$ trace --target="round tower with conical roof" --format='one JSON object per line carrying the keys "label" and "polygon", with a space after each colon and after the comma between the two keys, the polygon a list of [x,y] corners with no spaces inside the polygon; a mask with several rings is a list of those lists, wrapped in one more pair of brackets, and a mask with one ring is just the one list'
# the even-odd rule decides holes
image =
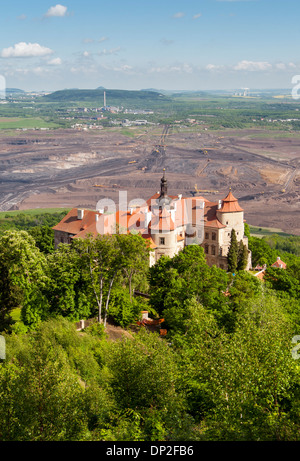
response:
{"label": "round tower with conical roof", "polygon": [[[216,214],[218,219],[225,227],[220,230],[219,238],[219,242],[222,256],[227,256],[227,255],[231,240],[231,232],[233,228],[236,234],[237,240],[240,241],[242,240],[244,244],[248,247],[248,239],[244,235],[244,212],[243,208],[239,205],[238,200],[233,194],[230,187],[228,195],[224,199],[219,201],[217,212]],[[248,267],[251,263],[251,256],[249,252],[249,260]]]}

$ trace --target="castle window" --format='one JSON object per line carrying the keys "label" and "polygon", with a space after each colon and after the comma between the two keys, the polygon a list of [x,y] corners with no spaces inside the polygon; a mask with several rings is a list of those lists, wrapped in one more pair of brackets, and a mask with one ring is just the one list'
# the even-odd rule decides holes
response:
{"label": "castle window", "polygon": [[215,255],[216,253],[216,249],[214,245],[212,245],[211,249],[212,255]]}
{"label": "castle window", "polygon": [[230,222],[226,221],[226,225],[230,224],[228,223]]}
{"label": "castle window", "polygon": [[162,237],[160,239],[160,245],[165,245],[165,239],[166,238]]}
{"label": "castle window", "polygon": [[214,231],[212,234],[212,240],[216,240],[216,234]]}
{"label": "castle window", "polygon": [[209,239],[209,234],[207,231],[205,234],[205,239]]}
{"label": "castle window", "polygon": [[210,253],[209,252],[209,245],[205,245],[204,249],[206,254]]}

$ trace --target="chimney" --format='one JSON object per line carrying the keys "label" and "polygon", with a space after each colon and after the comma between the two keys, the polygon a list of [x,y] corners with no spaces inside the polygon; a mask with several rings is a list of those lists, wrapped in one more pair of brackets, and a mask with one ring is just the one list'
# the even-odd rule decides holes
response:
{"label": "chimney", "polygon": [[181,200],[182,198],[182,194],[178,194],[178,199]]}
{"label": "chimney", "polygon": [[152,216],[152,215],[151,211],[147,211],[145,214],[145,228],[147,228],[151,220]]}
{"label": "chimney", "polygon": [[96,212],[95,217],[96,222],[98,222],[99,218],[99,216]]}
{"label": "chimney", "polygon": [[222,205],[222,200],[219,200],[218,203],[218,209],[221,209]]}
{"label": "chimney", "polygon": [[77,216],[78,220],[82,220],[84,216],[84,209],[77,209]]}
{"label": "chimney", "polygon": [[176,211],[175,209],[171,209],[170,212],[171,218],[174,223],[175,223],[176,215]]}

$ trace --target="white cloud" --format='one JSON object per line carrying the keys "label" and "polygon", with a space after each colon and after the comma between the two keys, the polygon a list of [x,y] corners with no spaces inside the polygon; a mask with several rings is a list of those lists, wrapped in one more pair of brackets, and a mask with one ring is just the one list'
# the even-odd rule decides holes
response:
{"label": "white cloud", "polygon": [[55,5],[57,6],[53,6],[49,8],[49,9],[45,15],[47,17],[62,17],[66,15],[67,11],[67,7],[59,4]]}
{"label": "white cloud", "polygon": [[57,57],[58,58],[55,58],[49,61],[48,62],[49,65],[55,65],[53,66],[60,65],[62,64],[62,62],[61,58]]}
{"label": "white cloud", "polygon": [[206,65],[205,69],[209,71],[214,71],[222,69],[225,66],[219,65],[210,64]]}
{"label": "white cloud", "polygon": [[87,57],[91,54],[87,51],[84,51],[83,54],[84,57]]}
{"label": "white cloud", "polygon": [[173,18],[177,18],[175,19],[181,18],[185,16],[185,13],[181,12],[177,12],[179,13],[175,13],[173,16]]}
{"label": "white cloud", "polygon": [[133,67],[129,65],[123,65],[119,67],[114,67],[113,69],[115,72],[119,72],[130,73],[130,74],[134,73]]}
{"label": "white cloud", "polygon": [[104,41],[108,40],[108,37],[104,37],[106,36],[102,37],[97,41],[100,43],[104,42]]}
{"label": "white cloud", "polygon": [[37,43],[33,43],[19,42],[13,46],[3,49],[0,56],[3,58],[20,57],[36,57],[45,56],[53,53],[54,51]]}
{"label": "white cloud", "polygon": [[270,63],[266,62],[250,61],[244,60],[239,62],[235,67],[234,65],[234,70],[243,71],[264,71],[269,70],[273,67]]}
{"label": "white cloud", "polygon": [[105,55],[113,55],[118,53],[121,49],[120,47],[116,47],[118,48],[108,49],[110,50],[105,49],[99,52],[98,51],[98,55],[102,56]]}
{"label": "white cloud", "polygon": [[200,13],[196,14],[193,16],[193,19],[197,19],[203,15]]}
{"label": "white cloud", "polygon": [[179,63],[179,64],[167,66],[157,67],[152,67],[147,71],[152,74],[154,73],[159,74],[179,73],[184,73],[191,74],[193,73],[193,69],[189,64],[183,63],[184,64]]}
{"label": "white cloud", "polygon": [[284,70],[286,69],[286,65],[283,63],[277,63],[276,66],[276,68],[280,70]]}

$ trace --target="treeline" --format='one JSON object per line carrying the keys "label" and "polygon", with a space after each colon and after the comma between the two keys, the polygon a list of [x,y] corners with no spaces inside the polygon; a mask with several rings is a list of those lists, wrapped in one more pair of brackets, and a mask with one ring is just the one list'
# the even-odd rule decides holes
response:
{"label": "treeline", "polygon": [[273,264],[279,256],[285,263],[292,264],[299,264],[300,256],[300,236],[289,236],[285,237],[275,234],[273,235],[260,238],[252,236],[249,237],[249,248],[252,253],[252,264],[254,268],[257,264],[262,265],[266,264],[269,265]]}
{"label": "treeline", "polygon": [[5,231],[12,230],[25,230],[33,237],[36,245],[43,253],[49,253],[54,251],[54,232],[51,228],[63,219],[67,210],[51,212],[35,213],[33,209],[31,212],[21,213],[9,213],[3,214],[0,218],[0,238],[4,233]]}

